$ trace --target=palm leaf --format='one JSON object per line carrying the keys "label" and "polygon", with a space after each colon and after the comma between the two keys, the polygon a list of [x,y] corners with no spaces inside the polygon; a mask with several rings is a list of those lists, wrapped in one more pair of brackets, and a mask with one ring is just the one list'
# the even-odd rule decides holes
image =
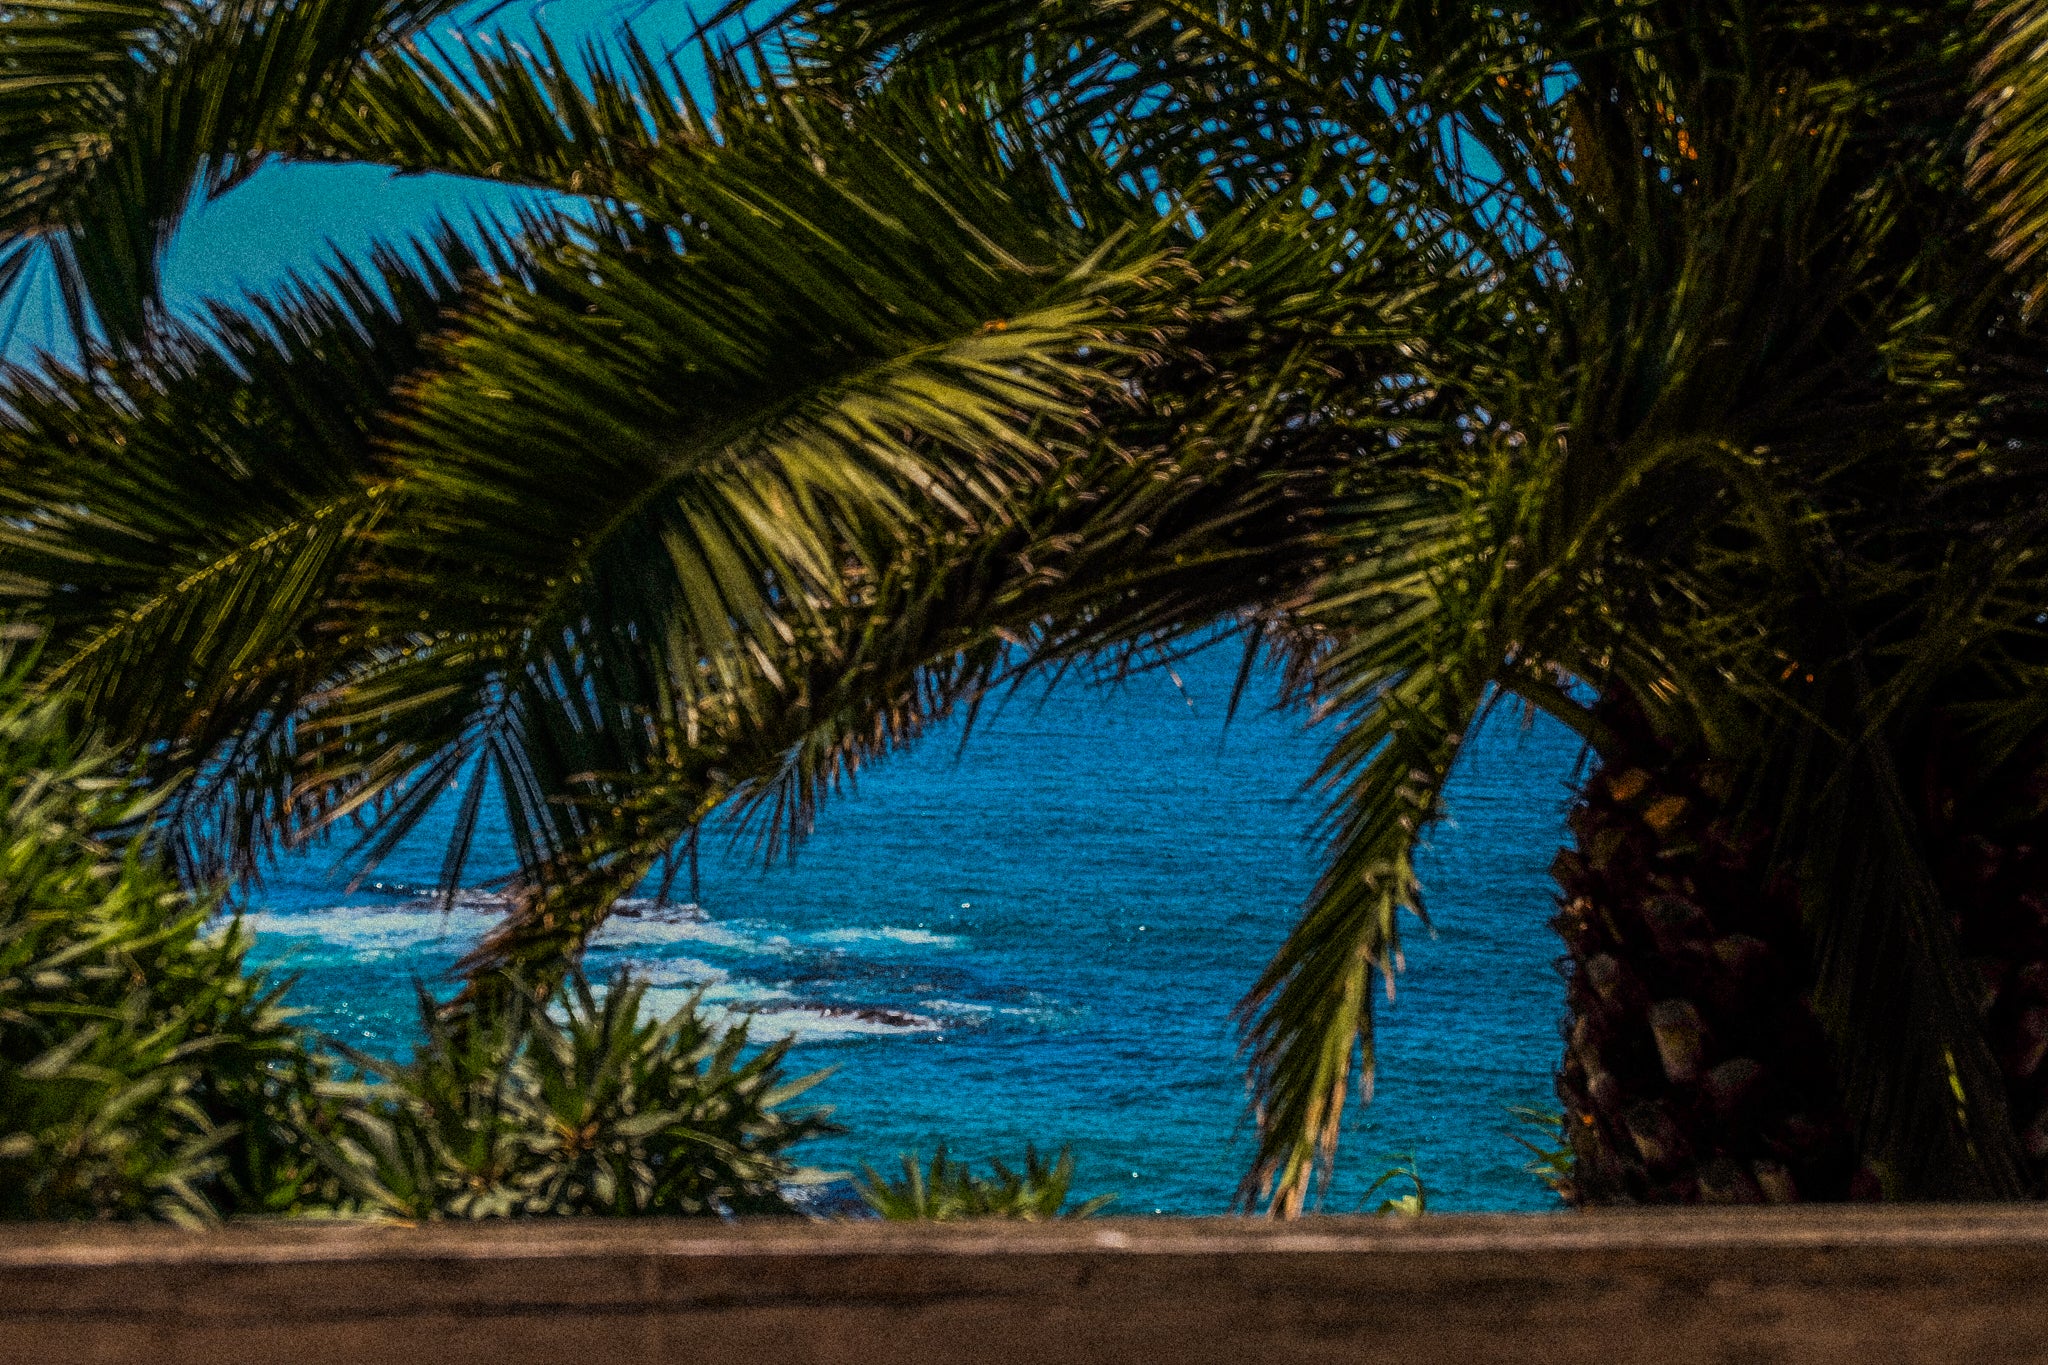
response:
{"label": "palm leaf", "polygon": [[2048,75],[2043,74],[2042,52],[2048,41],[2048,7],[2037,0],[1981,0],[1975,8],[1985,36],[1975,78],[1975,106],[1981,120],[1972,138],[1971,182],[1985,200],[1985,216],[1994,235],[1994,252],[2025,283],[2029,307],[2037,309],[2048,286],[2040,269],[2044,251],[2048,249]]}
{"label": "palm leaf", "polygon": [[345,583],[390,488],[374,451],[396,384],[425,358],[423,345],[480,261],[451,231],[408,261],[387,253],[374,276],[340,266],[319,290],[307,285],[159,341],[155,355],[92,376],[15,372],[1,448],[8,525],[0,540],[0,591],[53,628],[43,685],[66,688],[88,715],[130,746],[156,743],[150,765],[161,776],[195,764],[203,775],[181,792],[173,812],[194,872],[229,865],[247,872],[266,835],[290,824],[295,710],[332,681]]}
{"label": "palm leaf", "polygon": [[343,89],[367,52],[378,50],[448,10],[448,0],[325,0],[288,4],[254,0],[211,6],[163,0],[147,4],[60,1],[56,4],[11,7],[0,57],[8,74],[0,88],[0,257],[37,244],[55,274],[78,344],[89,348],[100,337],[124,347],[141,346],[160,302],[157,268],[193,194],[213,194],[253,169],[298,120],[313,116]]}

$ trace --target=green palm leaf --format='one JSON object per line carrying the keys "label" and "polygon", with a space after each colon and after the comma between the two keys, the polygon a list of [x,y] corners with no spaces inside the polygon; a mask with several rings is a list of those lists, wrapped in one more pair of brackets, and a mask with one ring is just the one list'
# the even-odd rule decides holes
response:
{"label": "green palm leaf", "polygon": [[1986,200],[1986,215],[1995,237],[1995,252],[2027,285],[2029,307],[2038,307],[2048,284],[2044,284],[2040,266],[2048,243],[2048,76],[2044,76],[2040,54],[2048,38],[2048,7],[2035,0],[1981,0],[1976,9],[1985,36],[1976,75],[1976,107],[1981,119],[1972,141],[1971,181]]}
{"label": "green palm leaf", "polygon": [[152,355],[91,376],[13,374],[10,416],[0,434],[6,528],[0,535],[0,591],[52,627],[44,685],[63,688],[126,745],[157,744],[148,767],[159,777],[189,766],[202,770],[171,808],[193,871],[252,870],[255,853],[294,822],[295,713],[334,680],[348,579],[391,488],[375,450],[397,384],[425,359],[423,346],[480,262],[451,232],[410,262],[387,254],[375,276],[339,268],[319,291],[308,285],[240,314],[219,310],[210,326],[161,337]]}
{"label": "green palm leaf", "polygon": [[78,342],[89,347],[99,337],[126,348],[143,345],[159,300],[158,266],[193,194],[213,194],[255,168],[296,123],[330,105],[365,57],[449,10],[449,0],[242,0],[218,6],[173,1],[59,0],[54,4],[10,5],[0,47],[0,273],[0,283],[20,289],[25,261],[37,249],[53,270]]}

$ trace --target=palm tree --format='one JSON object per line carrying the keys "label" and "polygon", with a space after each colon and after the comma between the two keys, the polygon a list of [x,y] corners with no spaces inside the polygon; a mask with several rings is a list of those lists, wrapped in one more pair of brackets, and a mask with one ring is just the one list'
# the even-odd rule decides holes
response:
{"label": "palm tree", "polygon": [[[381,45],[218,145],[241,167],[278,154],[482,175],[561,196],[517,222],[438,238],[208,320],[86,325],[79,373],[13,376],[0,454],[0,586],[51,626],[51,674],[159,780],[191,767],[165,823],[190,873],[253,872],[269,843],[371,815],[364,858],[391,846],[459,772],[495,772],[513,821],[528,891],[478,962],[560,963],[661,852],[725,802],[751,803],[797,835],[823,791],[1020,667],[1163,650],[1232,619],[1333,719],[1331,860],[1305,917],[1248,1002],[1262,1149],[1245,1191],[1297,1210],[1330,1160],[1352,1080],[1370,1076],[1371,987],[1398,964],[1397,914],[1420,905],[1411,858],[1467,737],[1510,695],[1573,725],[1597,756],[1560,868],[1573,1014],[1562,1077],[1581,1199],[1836,1198],[1874,1180],[1900,1193],[2024,1193],[2042,1156],[2020,1142],[2040,1065],[2033,939],[2039,492],[2027,478],[2039,345],[1965,195],[1971,16],[1956,3],[1871,23],[1825,5],[1449,6],[849,1],[796,13],[787,46],[714,51],[706,106],[675,67],[630,43],[584,57]],[[473,780],[444,875],[457,884],[486,783]]]}
{"label": "palm tree", "polygon": [[[693,100],[679,68],[630,42],[579,63],[478,47],[453,62],[421,48],[365,62],[343,96],[272,131],[282,154],[481,174],[581,200],[483,229],[481,248],[454,231],[193,324],[157,315],[144,343],[117,349],[86,332],[83,371],[13,375],[4,445],[6,588],[53,630],[48,677],[135,749],[152,779],[196,769],[165,809],[170,845],[191,876],[254,875],[269,842],[373,815],[364,857],[390,847],[458,773],[494,774],[508,801],[531,898],[478,957],[559,963],[660,853],[720,804],[750,802],[800,833],[821,790],[989,687],[1018,645],[1095,649],[1228,598],[1247,609],[1309,573],[1305,496],[1354,445],[1319,396],[1394,369],[1426,263],[1387,224],[1331,222],[1301,205],[1161,215],[1150,191],[1117,177],[1089,139],[1053,145],[1016,117],[1001,69],[914,68],[862,93],[773,77],[759,49],[711,56],[715,116]],[[473,781],[445,873],[458,883],[485,782]],[[1362,239],[1383,241],[1386,262],[1324,285]]]}
{"label": "palm tree", "polygon": [[[1308,914],[1249,1002],[1267,1139],[1259,1169],[1292,1204],[1331,1150],[1375,971],[1396,961],[1395,909],[1417,903],[1407,856],[1464,738],[1496,697],[1514,693],[1579,728],[1598,757],[1558,868],[1572,973],[1564,1098],[1581,1199],[1840,1197],[1856,1188],[2007,1196],[2035,1188],[2048,1141],[2030,1128],[2044,1043],[2031,825],[2037,820],[2035,489],[2025,481],[2040,347],[2007,278],[1984,266],[1978,208],[1963,192],[1977,17],[1962,4],[1885,15],[1823,4],[1530,5],[1515,13],[1422,3],[1264,7],[1179,3],[929,6],[910,0],[853,0],[807,12],[832,58],[859,67],[865,54],[1003,41],[1035,64],[1048,114],[1100,128],[1134,167],[1335,205],[1370,195],[1417,231],[1454,243],[1486,303],[1477,331],[1433,324],[1409,382],[1443,386],[1465,416],[1430,475],[1462,483],[1470,510],[1459,534],[1404,541],[1373,515],[1332,532],[1341,563],[1288,610],[1326,632],[1304,675],[1350,721],[1329,766],[1342,791],[1330,867]],[[2023,102],[1988,126],[1984,176],[2016,211],[2035,204]],[[2038,9],[2014,5],[1980,82],[2024,58]],[[2033,225],[2020,217],[2006,253],[2024,264]]]}

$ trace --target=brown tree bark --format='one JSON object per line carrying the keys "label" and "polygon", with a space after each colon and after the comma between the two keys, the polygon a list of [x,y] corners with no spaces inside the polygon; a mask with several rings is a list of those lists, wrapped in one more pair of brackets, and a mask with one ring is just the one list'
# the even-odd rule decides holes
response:
{"label": "brown tree bark", "polygon": [[1738,829],[1729,813],[1726,775],[1714,764],[1670,749],[1622,707],[1609,704],[1602,718],[1621,742],[1586,784],[1569,818],[1577,846],[1560,852],[1552,868],[1562,896],[1555,924],[1567,947],[1567,1050],[1556,1081],[1576,1168],[1566,1196],[1576,1203],[1782,1203],[1876,1196],[1875,1180],[1860,1172],[1826,1037],[1810,1003],[1811,970],[1792,886],[1766,873],[1766,831]]}

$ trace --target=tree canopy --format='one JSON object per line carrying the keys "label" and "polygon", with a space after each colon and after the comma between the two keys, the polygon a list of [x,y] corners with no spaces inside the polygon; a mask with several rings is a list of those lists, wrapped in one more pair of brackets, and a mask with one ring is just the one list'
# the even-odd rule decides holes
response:
{"label": "tree canopy", "polygon": [[[0,125],[11,186],[0,288],[38,251],[57,262],[84,351],[78,365],[12,372],[0,434],[0,593],[50,630],[46,681],[127,746],[151,781],[187,775],[163,819],[189,875],[254,874],[266,850],[365,816],[364,859],[392,847],[459,773],[475,771],[443,877],[458,884],[486,789],[502,792],[522,863],[523,897],[475,963],[561,969],[615,898],[712,811],[736,802],[794,838],[835,782],[1024,671],[1164,656],[1226,624],[1277,657],[1330,728],[1328,864],[1302,920],[1243,1006],[1261,1128],[1246,1197],[1297,1210],[1333,1155],[1348,1091],[1370,1073],[1374,984],[1398,968],[1400,912],[1421,909],[1412,853],[1470,736],[1509,697],[1556,715],[1601,752],[1614,703],[1712,754],[1799,895],[1822,1009],[1867,1148],[1990,1196],[2028,1186],[1938,876],[1917,771],[1938,716],[1955,765],[1982,777],[2039,762],[2042,715],[2039,256],[2037,5],[1544,1],[1507,10],[1429,0],[1241,5],[1222,0],[844,0],[796,7],[765,37],[705,43],[699,77],[630,36],[580,53],[462,43],[429,26],[442,7],[47,5],[0,37]],[[192,321],[156,302],[154,266],[183,206],[271,158],[360,161],[551,191],[517,219],[440,233]]]}

